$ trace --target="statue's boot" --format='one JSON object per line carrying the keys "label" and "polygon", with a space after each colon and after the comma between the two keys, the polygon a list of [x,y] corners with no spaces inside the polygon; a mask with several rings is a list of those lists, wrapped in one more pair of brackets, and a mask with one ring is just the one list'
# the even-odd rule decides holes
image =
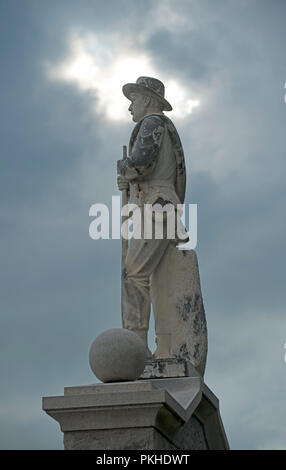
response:
{"label": "statue's boot", "polygon": [[157,349],[156,350],[154,354],[154,359],[159,359],[168,358],[172,357],[172,351],[171,347],[172,343],[172,335],[170,334],[158,334],[156,338]]}
{"label": "statue's boot", "polygon": [[151,358],[152,357],[152,353],[149,348],[148,345],[148,330],[142,329],[138,330],[138,329],[131,330],[138,335],[145,345],[147,350],[147,358]]}

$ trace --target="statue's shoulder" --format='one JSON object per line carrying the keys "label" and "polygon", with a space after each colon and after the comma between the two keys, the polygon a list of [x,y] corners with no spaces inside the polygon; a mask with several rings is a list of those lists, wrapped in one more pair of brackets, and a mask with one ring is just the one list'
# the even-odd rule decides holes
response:
{"label": "statue's shoulder", "polygon": [[131,134],[130,141],[130,148],[134,143],[137,137],[139,136],[144,138],[152,135],[154,131],[158,130],[159,133],[162,134],[167,125],[168,131],[171,125],[173,133],[176,130],[171,120],[163,114],[154,113],[152,114],[148,114],[143,117],[135,126]]}
{"label": "statue's shoulder", "polygon": [[148,125],[152,126],[157,126],[161,125],[162,126],[166,126],[171,133],[176,135],[177,139],[179,137],[178,132],[172,120],[164,114],[154,114],[156,113],[147,115],[143,118],[142,117],[141,123],[145,122],[147,126]]}
{"label": "statue's shoulder", "polygon": [[138,124],[140,124],[140,127],[143,126],[147,128],[152,128],[156,127],[160,125],[164,125],[164,115],[158,114],[149,114],[145,116],[144,116]]}
{"label": "statue's shoulder", "polygon": [[158,128],[159,127],[164,127],[164,122],[163,115],[157,114],[149,114],[145,116],[135,125],[130,138],[130,142],[132,143],[136,138],[138,134],[141,136],[146,136],[154,131],[154,129]]}

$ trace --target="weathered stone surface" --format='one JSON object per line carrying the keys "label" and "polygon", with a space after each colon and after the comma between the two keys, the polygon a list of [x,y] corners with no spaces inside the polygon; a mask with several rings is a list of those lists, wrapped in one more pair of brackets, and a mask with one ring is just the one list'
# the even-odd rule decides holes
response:
{"label": "weathered stone surface", "polygon": [[60,423],[61,429],[65,433],[64,442],[66,449],[131,449],[142,450],[155,449],[159,450],[178,449],[229,449],[219,412],[218,401],[199,376],[173,379],[163,379],[143,380],[132,382],[104,384],[98,384],[80,387],[66,387],[64,396],[54,397],[47,397],[43,399],[43,408],[46,412]]}
{"label": "weathered stone surface", "polygon": [[162,260],[152,275],[151,292],[151,298],[154,306],[155,318],[155,331],[164,334],[171,334],[171,357],[176,357],[183,358],[191,362],[200,374],[203,376],[206,364],[207,350],[207,328],[204,308],[200,284],[199,270],[196,253],[192,250],[179,250],[175,246],[170,244]]}
{"label": "weathered stone surface", "polygon": [[114,328],[104,332],[97,337],[90,348],[89,358],[90,366],[97,378],[103,382],[114,382],[131,380],[135,380],[140,376],[144,369],[147,357],[147,350],[142,340],[134,332],[121,328]]}
{"label": "weathered stone surface", "polygon": [[64,448],[67,450],[149,450],[174,450],[178,448],[176,447],[156,430],[152,427],[147,428],[133,428],[105,430],[88,431],[66,432],[64,436]]}
{"label": "weathered stone surface", "polygon": [[178,447],[183,450],[207,450],[209,449],[205,434],[203,425],[195,416],[191,416],[191,417],[178,431],[174,439],[174,441]]}
{"label": "weathered stone surface", "polygon": [[165,359],[151,359],[147,360],[146,365],[144,371],[140,377],[140,379],[152,379],[167,378],[184,377],[199,376],[199,374],[190,361],[182,358],[169,358]]}

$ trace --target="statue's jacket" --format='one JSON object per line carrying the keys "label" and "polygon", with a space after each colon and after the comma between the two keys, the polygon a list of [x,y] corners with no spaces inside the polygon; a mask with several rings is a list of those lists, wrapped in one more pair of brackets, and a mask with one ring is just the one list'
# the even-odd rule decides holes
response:
{"label": "statue's jacket", "polygon": [[130,182],[130,198],[129,202],[141,206],[145,204],[153,204],[158,203],[164,206],[167,202],[175,205],[184,203],[186,182],[186,176],[184,155],[182,145],[178,134],[172,121],[163,114],[150,114],[143,117],[136,125],[131,135],[129,145],[128,158],[124,160],[120,160],[117,165],[118,173]]}

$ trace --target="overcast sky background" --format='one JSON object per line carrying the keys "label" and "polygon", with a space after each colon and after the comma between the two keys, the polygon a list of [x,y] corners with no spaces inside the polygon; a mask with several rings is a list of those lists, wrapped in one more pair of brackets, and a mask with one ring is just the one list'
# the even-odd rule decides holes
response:
{"label": "overcast sky background", "polygon": [[205,380],[220,401],[222,419],[232,449],[286,449],[286,407],[285,403],[286,365],[284,361],[286,337],[285,304],[285,193],[286,105],[284,101],[286,74],[285,38],[286,2],[282,0],[147,0],[140,2],[129,0],[0,0],[0,55],[1,151],[0,196],[1,233],[0,414],[0,449],[63,449],[62,434],[58,424],[41,410],[41,396],[62,395],[64,386],[82,385],[97,382],[88,365],[88,349],[97,335],[107,329],[121,326],[120,301],[120,240],[93,241],[89,236],[89,207],[97,201],[111,206],[111,196],[119,194],[116,187],[116,160],[122,157],[122,145],[127,143],[133,124],[127,110],[129,103],[121,93],[122,84],[136,80],[139,75],[153,74],[166,83],[166,95],[175,110],[168,114],[178,129],[185,151],[188,178],[186,203],[198,203],[198,256],[209,338],[209,350]]}

